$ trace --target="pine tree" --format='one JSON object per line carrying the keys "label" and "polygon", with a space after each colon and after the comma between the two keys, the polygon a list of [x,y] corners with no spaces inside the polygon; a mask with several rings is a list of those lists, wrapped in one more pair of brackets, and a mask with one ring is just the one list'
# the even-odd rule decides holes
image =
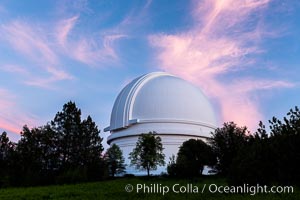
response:
{"label": "pine tree", "polygon": [[80,146],[81,153],[80,151],[79,153],[80,163],[83,164],[87,164],[96,162],[100,160],[102,151],[104,150],[102,143],[103,138],[100,137],[100,131],[95,123],[89,115],[87,119],[83,120],[81,127],[81,136],[79,141],[78,139],[78,146]]}
{"label": "pine tree", "polygon": [[64,105],[62,111],[57,113],[54,119],[51,123],[51,126],[58,136],[59,140],[59,145],[58,149],[60,153],[60,161],[63,168],[70,168],[78,166],[78,156],[79,148],[78,144],[82,141],[80,136],[81,134],[81,110],[77,108],[75,103],[70,101]]}

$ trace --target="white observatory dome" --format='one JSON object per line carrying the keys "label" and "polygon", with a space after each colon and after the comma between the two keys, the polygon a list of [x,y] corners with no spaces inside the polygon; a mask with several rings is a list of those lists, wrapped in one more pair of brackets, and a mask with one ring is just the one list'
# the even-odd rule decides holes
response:
{"label": "white observatory dome", "polygon": [[[114,104],[111,115],[110,126],[104,130],[112,132],[107,141],[110,144],[116,143],[123,151],[127,166],[131,165],[128,159],[129,154],[135,146],[138,136],[143,133],[147,133],[154,130],[162,139],[164,150],[166,156],[165,160],[167,164],[170,156],[177,154],[179,146],[185,141],[192,138],[205,140],[216,127],[216,118],[212,106],[201,90],[190,83],[184,80],[169,74],[162,72],[154,72],[142,76],[135,79],[126,86],[119,94]],[[140,173],[131,167],[127,167],[127,173],[139,174]],[[165,171],[166,166],[151,172],[155,174]]]}

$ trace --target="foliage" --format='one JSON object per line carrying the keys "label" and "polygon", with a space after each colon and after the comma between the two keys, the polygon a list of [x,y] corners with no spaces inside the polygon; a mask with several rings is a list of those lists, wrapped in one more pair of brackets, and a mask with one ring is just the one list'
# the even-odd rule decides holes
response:
{"label": "foliage", "polygon": [[249,141],[235,158],[235,160],[232,166],[231,173],[228,180],[232,183],[237,184],[245,182],[253,184],[261,183],[264,184],[269,184],[274,183],[287,185],[294,184],[299,184],[300,176],[300,134],[300,112],[297,106],[295,109],[291,109],[287,114],[287,117],[284,117],[283,122],[274,117],[269,121],[270,125],[270,132],[268,135],[265,126],[262,122],[260,122],[258,131],[256,133]]}
{"label": "foliage", "polygon": [[8,159],[9,157],[10,152],[13,148],[13,143],[9,141],[9,137],[8,139],[7,134],[8,133],[4,132],[0,135],[0,160],[1,162]]}
{"label": "foliage", "polygon": [[121,174],[125,172],[125,168],[124,159],[122,151],[117,144],[113,144],[107,151],[104,157],[106,162],[108,166],[110,175],[113,177],[117,174]]}
{"label": "foliage", "polygon": [[178,170],[177,168],[175,155],[174,154],[169,158],[169,162],[167,166],[167,172],[170,177],[176,177],[178,174]]}
{"label": "foliage", "polygon": [[101,142],[102,142],[102,138],[99,135],[100,132],[90,116],[88,116],[86,120],[81,121],[81,110],[77,108],[75,103],[69,102],[63,106],[63,110],[57,113],[53,121],[51,121],[51,127],[59,137],[59,142],[60,160],[62,167],[69,168],[80,166],[95,162],[100,156],[103,149]]}
{"label": "foliage", "polygon": [[10,171],[10,162],[15,145],[14,143],[10,142],[6,132],[3,132],[0,136],[0,187],[9,185],[9,176],[8,172]]}
{"label": "foliage", "polygon": [[[29,185],[46,184],[61,183],[94,180],[100,180],[104,174],[104,164],[101,155],[103,148],[101,143],[102,139],[99,134],[100,132],[90,116],[81,122],[81,112],[73,102],[68,102],[63,106],[63,110],[57,113],[53,121],[49,124],[36,128],[29,129],[25,124],[21,133],[21,138],[15,146],[7,140],[5,133],[0,136],[1,141],[0,162],[8,158],[1,166],[6,167],[2,172],[8,176],[7,181],[7,185],[21,185],[25,186]],[[8,149],[10,149],[8,154]]]}
{"label": "foliage", "polygon": [[300,171],[299,173],[300,165],[300,111],[298,107],[293,108],[287,113],[287,117],[284,117],[283,122],[274,117],[269,121],[270,125],[271,135],[269,139],[272,149],[273,157],[278,159],[275,159],[274,168],[275,169],[274,173],[278,182],[286,184],[297,183],[299,184],[300,176]]}
{"label": "foliage", "polygon": [[[275,158],[272,152],[272,147],[269,140],[268,140],[266,135],[259,135],[258,132],[253,136],[250,136],[249,140],[241,149],[233,160],[228,176],[228,180],[230,184],[241,185],[239,184],[247,183],[253,185],[260,184],[264,185],[267,184],[271,184],[274,176],[274,162],[279,158]],[[265,127],[261,122],[260,125],[261,127]]]}
{"label": "foliage", "polygon": [[211,144],[214,152],[217,157],[218,161],[216,167],[219,173],[226,176],[228,174],[233,162],[233,160],[237,155],[243,146],[244,147],[247,142],[249,138],[248,135],[250,134],[246,127],[238,127],[235,123],[232,122],[224,123],[224,124],[222,128],[217,128],[213,134],[212,132],[212,137],[210,141]]}
{"label": "foliage", "polygon": [[203,141],[201,140],[200,140],[191,139],[186,141],[180,146],[176,162],[177,167],[178,175],[186,177],[192,177],[200,175],[202,175],[203,170],[205,165],[213,166],[216,162],[216,160],[215,156],[211,147]]}
{"label": "foliage", "polygon": [[[78,180],[100,178],[101,172],[98,170],[94,171],[96,167],[101,168],[102,163],[101,154],[103,150],[103,147],[101,143],[103,139],[99,135],[100,132],[90,116],[86,119],[82,121],[81,118],[81,110],[77,108],[75,103],[71,102],[67,102],[63,107],[63,111],[57,113],[53,121],[51,121],[51,127],[54,131],[58,137],[58,148],[57,148],[59,155],[59,170],[60,176],[64,177],[65,180],[68,177],[72,180],[76,180],[75,174],[78,174]],[[87,177],[83,178],[81,174],[86,174]],[[71,177],[66,175],[71,173]],[[87,174],[86,171],[92,172]],[[64,175],[65,171],[67,173]]]}
{"label": "foliage", "polygon": [[163,147],[160,136],[155,136],[156,132],[150,132],[147,134],[142,134],[138,139],[136,146],[133,150],[129,155],[129,159],[131,160],[131,165],[135,165],[136,169],[140,169],[147,170],[147,175],[150,176],[150,170],[154,170],[157,169],[157,165],[162,166],[165,164],[164,160],[165,156],[163,152]]}
{"label": "foliage", "polygon": [[[81,112],[73,102],[68,102],[49,124],[36,128],[29,129],[25,124],[21,133],[21,138],[17,144],[10,141],[4,131],[0,136],[0,187],[39,185],[61,183],[73,183],[77,182],[101,180],[108,174],[108,166],[118,166],[110,169],[111,174],[122,172],[123,167],[112,162],[114,158],[122,162],[119,151],[114,147],[109,162],[105,163],[101,155],[103,150],[101,137],[97,126],[90,116],[81,121]],[[296,107],[288,112],[282,121],[274,117],[269,121],[270,127],[269,132],[261,121],[257,132],[251,136],[246,127],[239,127],[232,122],[225,123],[223,127],[216,129],[209,142],[213,150],[213,154],[208,145],[201,141],[195,140],[186,141],[181,147],[176,160],[172,157],[167,168],[169,175],[174,176],[180,175],[197,176],[202,169],[204,165],[212,165],[215,161],[212,157],[217,156],[217,162],[216,167],[219,171],[219,175],[226,177],[229,184],[239,185],[245,183],[252,185],[260,184],[299,185],[300,175],[299,171],[300,165],[300,109]],[[164,156],[161,138],[151,132],[140,136],[134,149],[130,154],[131,163],[138,169],[146,170],[149,177],[149,171],[155,169],[160,165],[164,165]]]}

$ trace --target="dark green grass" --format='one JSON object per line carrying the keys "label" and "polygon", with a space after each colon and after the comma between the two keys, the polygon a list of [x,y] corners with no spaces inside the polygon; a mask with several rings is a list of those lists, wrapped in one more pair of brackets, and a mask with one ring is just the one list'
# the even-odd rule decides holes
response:
{"label": "dark green grass", "polygon": [[[114,200],[131,199],[168,199],[172,200],[181,199],[215,199],[219,200],[234,199],[238,200],[242,199],[261,200],[268,200],[289,199],[300,200],[300,193],[299,188],[294,188],[294,194],[258,194],[254,195],[246,194],[213,194],[208,191],[209,184],[226,185],[224,179],[213,177],[204,177],[190,181],[186,180],[165,178],[156,177],[152,177],[149,179],[145,177],[134,177],[132,178],[121,178],[113,180],[91,183],[87,183],[68,185],[35,187],[21,188],[12,188],[0,189],[0,200],[15,200],[22,199],[26,200],[37,199],[53,199],[57,200],[74,199],[82,200],[86,199],[91,200],[96,199],[103,200],[116,199]],[[187,193],[177,194],[171,191],[164,196],[160,193],[147,194],[142,191],[138,193],[135,188],[137,184],[146,184],[148,187],[151,184],[161,184],[161,186],[168,186],[172,191],[172,187],[175,183],[185,187],[188,184],[192,184],[199,188],[199,193],[194,194],[192,193]],[[130,184],[134,186],[134,190],[129,193],[124,189],[127,184]],[[201,190],[205,183],[206,184],[206,188],[203,194]]]}

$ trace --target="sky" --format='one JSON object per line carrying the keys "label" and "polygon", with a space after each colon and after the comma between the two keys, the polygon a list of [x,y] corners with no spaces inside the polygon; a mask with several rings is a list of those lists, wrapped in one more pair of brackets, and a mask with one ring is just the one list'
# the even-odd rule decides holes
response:
{"label": "sky", "polygon": [[282,119],[290,109],[300,104],[300,2],[292,0],[182,0],[172,1],[162,0],[144,1],[138,0],[126,1],[104,0],[62,0],[58,1],[46,0],[42,1],[36,0],[21,1],[17,0],[0,0],[0,132],[6,131],[13,142],[20,138],[20,132],[25,124],[32,128],[41,126],[52,120],[57,112],[62,110],[63,104],[71,100],[81,109],[83,119],[90,115],[101,130],[101,134],[105,139],[109,133],[103,133],[103,129],[109,125],[110,114],[115,98],[123,87],[133,79],[143,74],[155,71],[164,71],[182,78],[198,86],[212,102],[218,117],[219,127],[223,122],[234,121],[240,126],[247,126],[252,131],[256,130],[260,120],[267,124],[268,120],[274,116]]}

